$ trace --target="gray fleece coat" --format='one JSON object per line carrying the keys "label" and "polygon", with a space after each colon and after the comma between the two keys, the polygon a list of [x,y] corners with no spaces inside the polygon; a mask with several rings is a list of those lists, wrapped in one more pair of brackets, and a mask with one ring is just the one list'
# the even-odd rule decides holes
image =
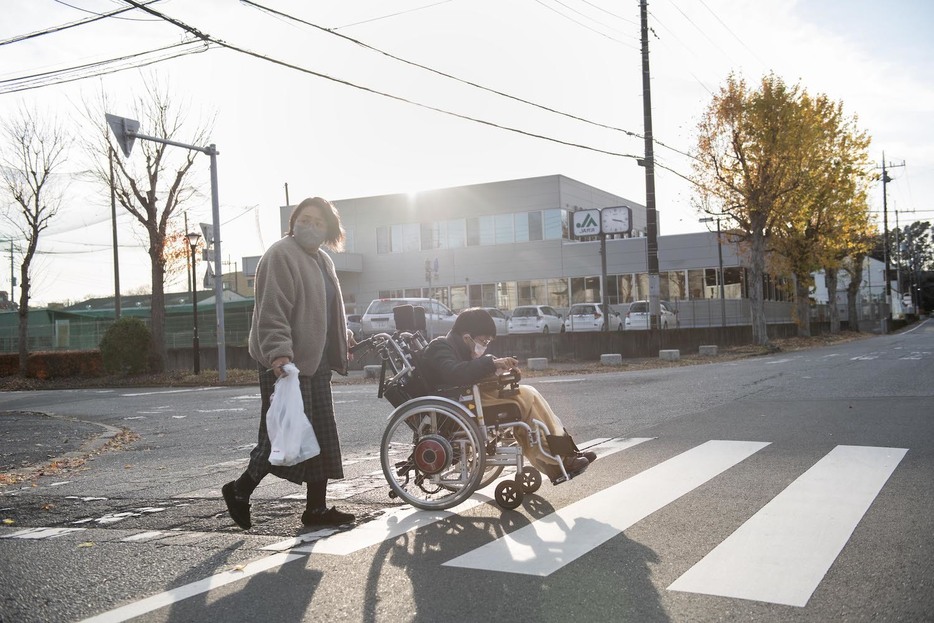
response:
{"label": "gray fleece coat", "polygon": [[[312,376],[318,368],[323,356],[327,356],[331,368],[341,374],[347,374],[347,331],[340,287],[333,262],[322,249],[313,255],[307,252],[289,235],[272,244],[258,263],[255,281],[255,305],[249,339],[249,354],[263,366],[269,367],[277,357],[288,357],[297,366],[302,376]],[[327,274],[332,281],[336,293],[331,340],[327,340],[327,300],[323,274]],[[325,353],[325,346],[329,342],[331,352]]]}

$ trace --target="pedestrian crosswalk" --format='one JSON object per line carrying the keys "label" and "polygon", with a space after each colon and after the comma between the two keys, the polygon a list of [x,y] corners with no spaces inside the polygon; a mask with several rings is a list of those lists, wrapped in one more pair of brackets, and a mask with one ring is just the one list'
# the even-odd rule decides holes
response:
{"label": "pedestrian crosswalk", "polygon": [[[841,445],[832,449],[713,550],[668,587],[672,591],[715,595],[797,606],[804,606],[905,454],[908,449]],[[557,572],[639,522],[738,465],[767,446],[770,442],[709,440],[633,476],[442,563],[444,567],[545,577]],[[493,484],[449,511],[423,511],[405,506],[351,531],[337,533],[291,549],[292,553],[346,555],[425,527],[490,501]],[[617,452],[651,440],[641,439],[599,439],[586,444],[598,452]]]}
{"label": "pedestrian crosswalk", "polygon": [[[816,453],[805,468],[795,472],[783,489],[759,508],[750,508],[748,519],[726,537],[675,563],[680,569],[659,589],[682,594],[703,594],[804,608],[909,450],[905,448],[840,445]],[[513,524],[515,529],[473,532],[470,539],[451,534],[448,548],[442,543],[439,551],[452,553],[424,564],[439,565],[438,572],[455,573],[459,570],[544,578],[552,576],[637,525],[650,525],[655,514],[708,484],[714,484],[768,448],[771,462],[786,454],[769,441],[707,440],[692,446],[681,445],[674,456],[655,438],[600,438],[579,445],[596,452],[600,460],[638,448],[644,449],[640,461],[654,455],[666,457],[633,475],[550,512]],[[413,533],[430,530],[439,522],[477,519],[476,507],[493,503],[494,482],[458,506],[444,511],[427,511],[405,506],[392,508],[379,517],[348,530],[324,529],[265,546],[268,556],[247,566],[257,574],[299,559],[314,565],[315,556],[349,556]],[[219,574],[118,609],[93,620],[121,621],[234,581],[236,576]],[[704,505],[711,514],[716,514],[718,501],[709,488],[691,503],[695,513]],[[38,529],[7,535],[0,538],[36,539],[60,535],[53,529]],[[147,540],[153,532],[122,539],[127,542]],[[768,474],[748,468],[760,478],[769,478]]]}

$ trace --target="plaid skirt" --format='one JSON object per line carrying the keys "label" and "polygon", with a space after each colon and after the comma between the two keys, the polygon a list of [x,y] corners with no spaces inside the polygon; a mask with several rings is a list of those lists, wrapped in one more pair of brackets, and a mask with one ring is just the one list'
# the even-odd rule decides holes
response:
{"label": "plaid skirt", "polygon": [[271,444],[266,427],[266,418],[276,379],[275,374],[264,369],[259,372],[261,399],[261,413],[257,444],[251,452],[247,470],[251,477],[258,482],[266,475],[271,474],[298,484],[333,479],[344,478],[339,438],[335,420],[331,390],[331,371],[326,369],[311,376],[299,376],[300,386],[305,412],[311,422],[322,452],[317,456],[292,466],[274,466],[269,463]]}

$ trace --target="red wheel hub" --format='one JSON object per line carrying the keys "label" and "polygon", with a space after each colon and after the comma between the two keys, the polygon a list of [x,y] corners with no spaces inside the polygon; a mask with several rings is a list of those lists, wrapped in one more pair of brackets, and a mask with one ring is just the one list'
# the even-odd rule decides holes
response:
{"label": "red wheel hub", "polygon": [[443,437],[439,435],[426,435],[417,442],[414,452],[414,460],[417,467],[422,473],[429,475],[435,474],[443,470],[450,465],[452,453],[452,449],[450,443]]}

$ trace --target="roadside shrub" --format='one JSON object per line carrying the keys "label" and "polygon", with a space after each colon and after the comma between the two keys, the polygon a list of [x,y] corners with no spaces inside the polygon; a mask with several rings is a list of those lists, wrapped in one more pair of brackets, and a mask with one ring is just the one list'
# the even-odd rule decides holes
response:
{"label": "roadside shrub", "polygon": [[100,351],[51,351],[30,353],[27,362],[27,376],[43,380],[64,378],[100,376],[103,372],[101,356]]}
{"label": "roadside shrub", "polygon": [[143,321],[135,317],[121,317],[105,333],[100,344],[100,351],[105,371],[110,374],[141,374],[149,371],[150,367],[151,333]]}

